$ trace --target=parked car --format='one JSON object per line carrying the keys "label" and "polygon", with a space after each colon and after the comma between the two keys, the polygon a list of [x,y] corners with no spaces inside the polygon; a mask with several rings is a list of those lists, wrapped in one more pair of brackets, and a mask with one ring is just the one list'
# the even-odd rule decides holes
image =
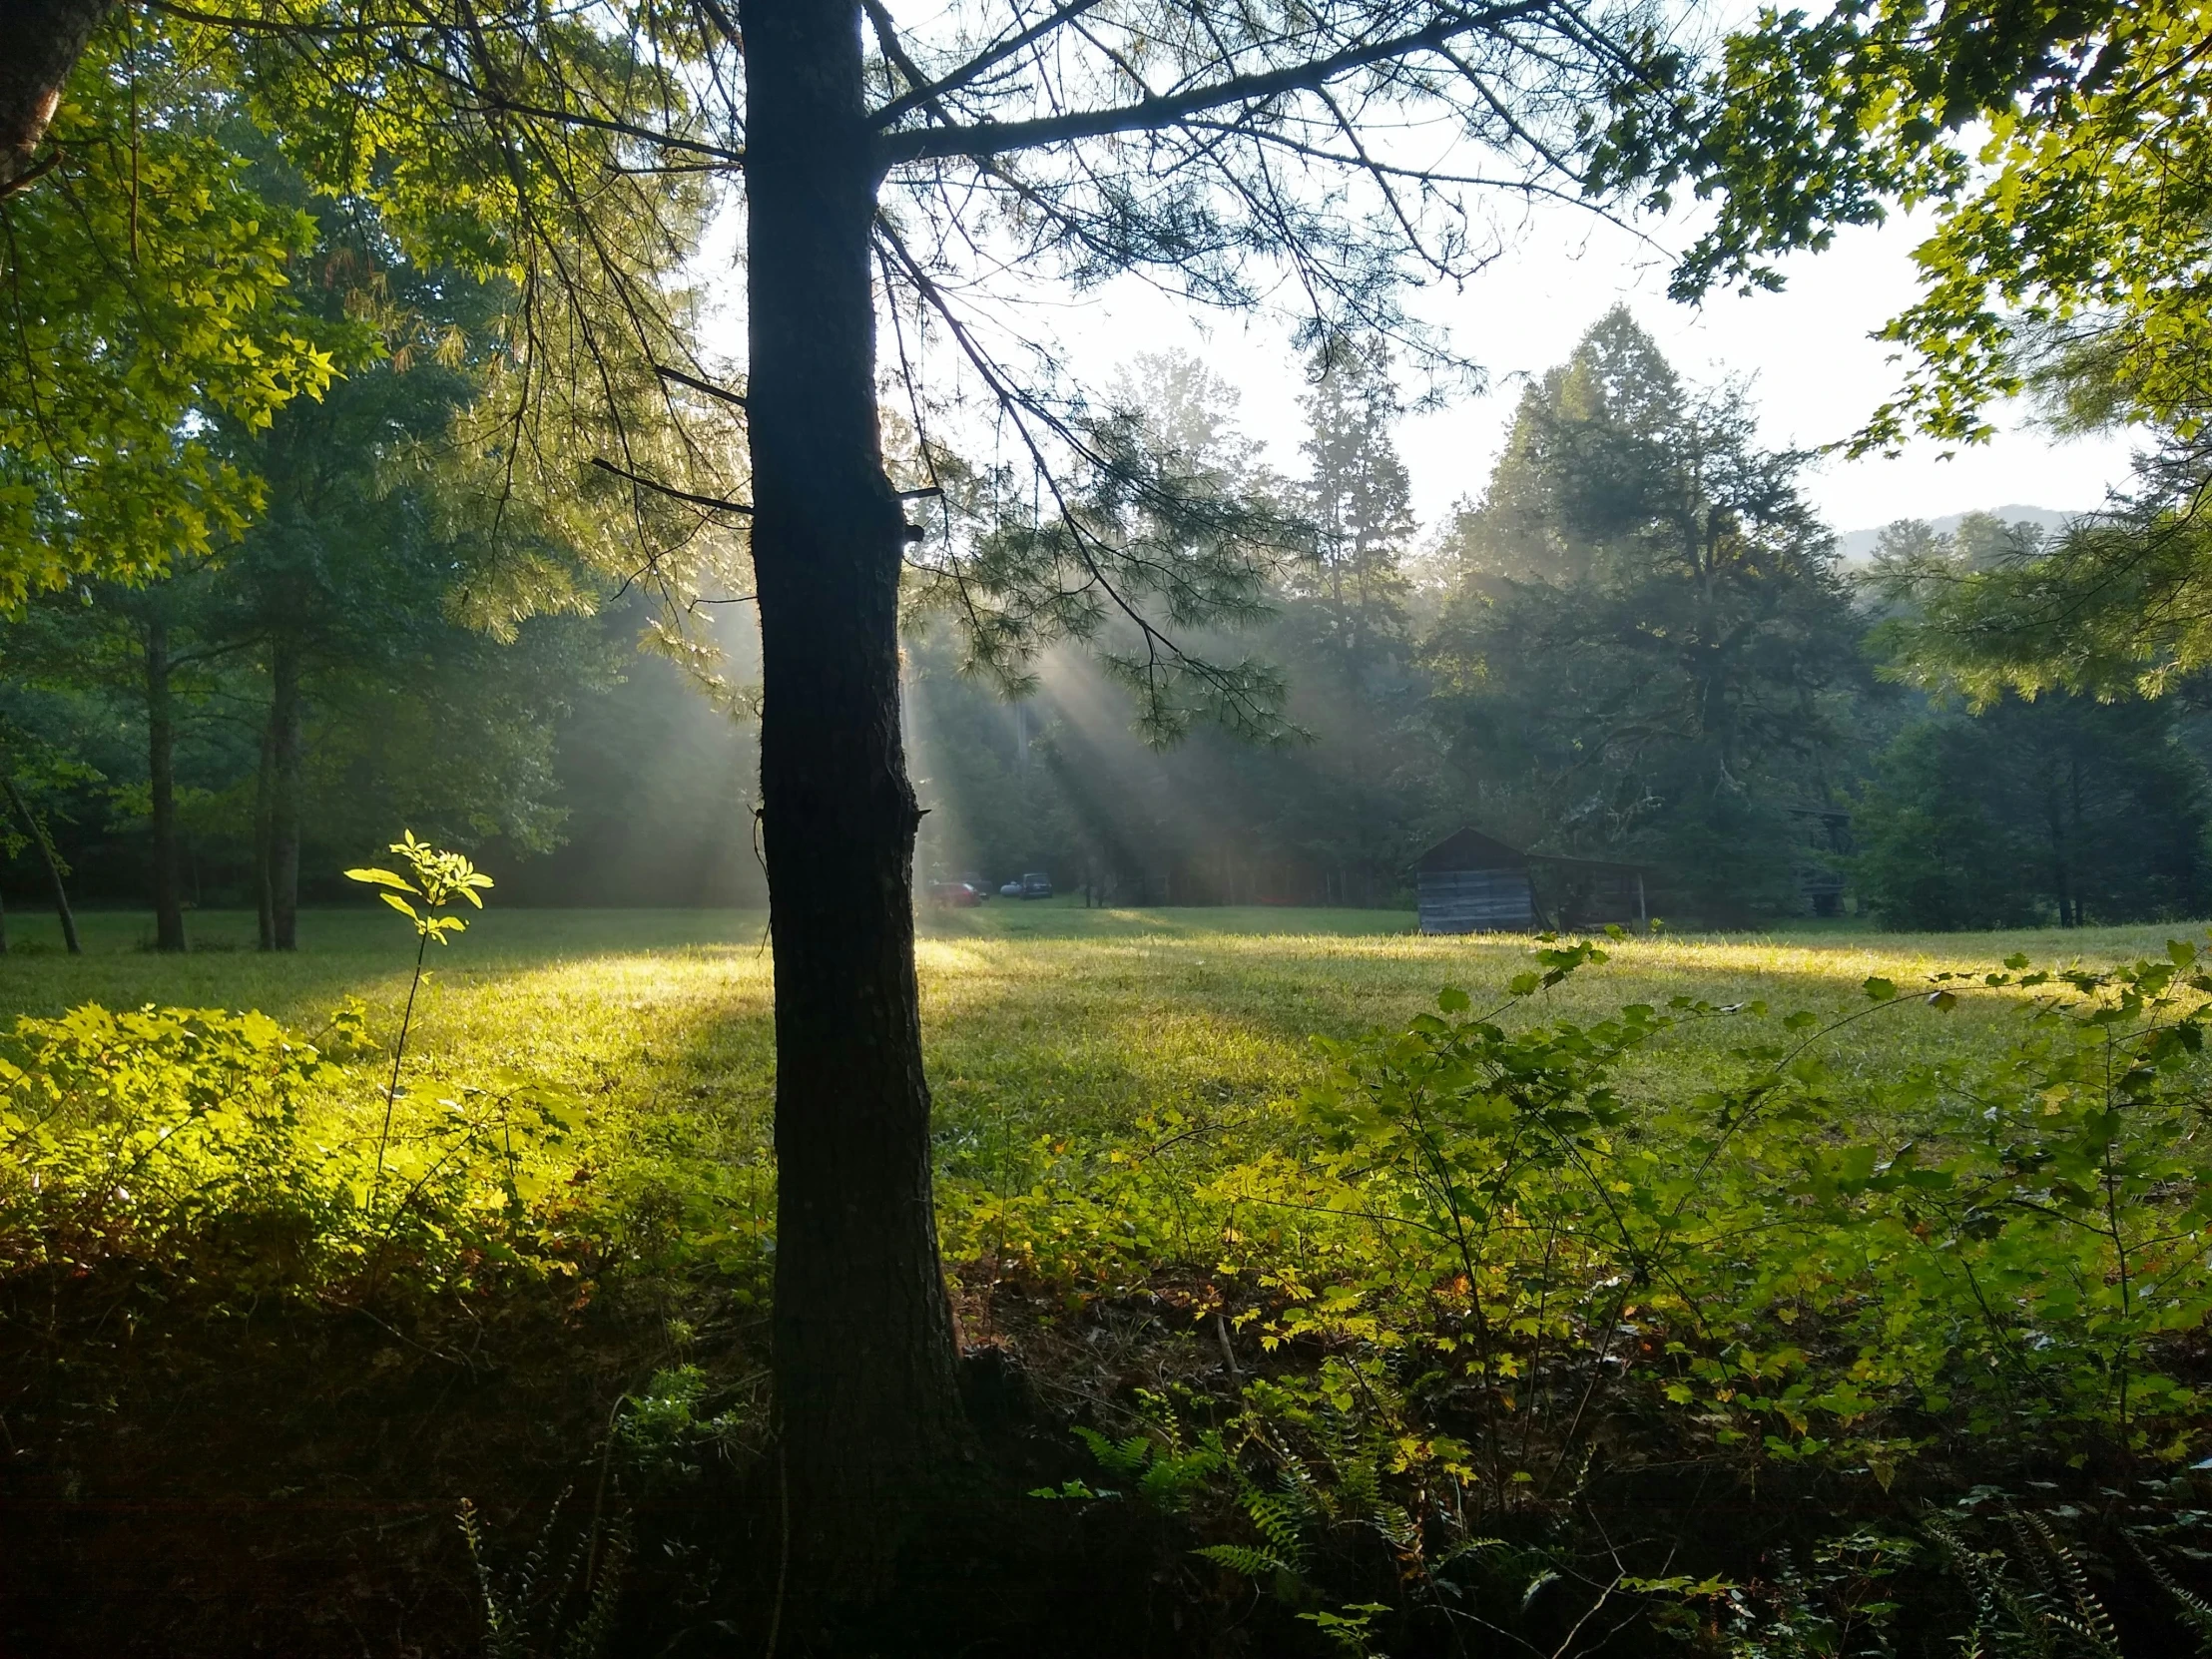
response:
{"label": "parked car", "polygon": [[928,895],[933,902],[943,907],[972,907],[981,903],[986,895],[984,890],[964,880],[935,881],[929,885]]}
{"label": "parked car", "polygon": [[1025,872],[1019,883],[1019,896],[1026,898],[1046,898],[1052,896],[1054,889],[1048,873],[1039,871]]}

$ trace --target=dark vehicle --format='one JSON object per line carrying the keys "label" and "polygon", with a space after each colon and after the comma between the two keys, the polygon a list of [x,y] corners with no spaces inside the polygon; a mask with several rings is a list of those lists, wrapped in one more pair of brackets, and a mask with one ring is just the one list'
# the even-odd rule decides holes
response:
{"label": "dark vehicle", "polygon": [[1040,871],[1024,872],[1018,884],[1020,896],[1026,899],[1046,898],[1052,896],[1054,889],[1048,874]]}
{"label": "dark vehicle", "polygon": [[985,890],[964,880],[932,882],[927,890],[931,901],[943,907],[972,907],[980,904],[987,895]]}

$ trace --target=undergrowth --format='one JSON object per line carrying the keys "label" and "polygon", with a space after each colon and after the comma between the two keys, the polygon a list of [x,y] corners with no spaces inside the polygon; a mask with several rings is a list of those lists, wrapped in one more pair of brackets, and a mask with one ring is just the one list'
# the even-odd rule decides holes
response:
{"label": "undergrowth", "polygon": [[[347,1136],[316,1108],[326,1094],[357,1080],[321,1049],[255,1013],[156,1008],[119,1012],[88,1005],[55,1020],[20,1019],[0,1081],[0,1272],[157,1270],[177,1288],[224,1298],[357,1294],[379,1280],[386,1291],[465,1293],[502,1274],[574,1276],[600,1245],[570,1143],[578,1107],[572,1091],[526,1078],[460,1088],[422,1108],[392,1134]],[[360,1045],[358,1012],[340,1009],[328,1039],[340,1052]]]}
{"label": "undergrowth", "polygon": [[[1089,1437],[1102,1470],[1143,1497],[1188,1506],[1201,1468],[1217,1525],[1244,1521],[1244,1539],[1208,1546],[1209,1559],[1296,1602],[1356,1591],[1363,1550],[1393,1595],[1307,1608],[1337,1644],[1359,1651],[1392,1615],[1523,1639],[1494,1606],[1501,1581],[1581,1607],[1566,1643],[1712,1606],[1685,1628],[1745,1652],[1884,1651],[1886,1618],[1862,1611],[1830,1645],[1774,1646],[1808,1619],[1745,1599],[1759,1559],[1745,1537],[1607,1536],[1590,1504],[1602,1489],[1643,1492],[1645,1521],[1696,1514],[1683,1482],[1891,1516],[1895,1525],[1958,1488],[2026,1481],[2095,1497],[2168,1473],[2193,1505],[2192,1466],[2204,1448],[2201,1330],[2212,1301],[2212,1124],[2203,1051],[2212,982],[2189,944],[2105,972],[1938,974],[1913,1000],[1870,978],[1861,1007],[1834,1019],[1681,997],[1588,1021],[1527,1019],[1534,997],[1606,956],[1586,942],[1545,946],[1500,1005],[1479,1014],[1456,988],[1400,1031],[1321,1044],[1322,1075],[1280,1114],[1232,1127],[1162,1120],[1149,1146],[1045,1144],[1026,1191],[966,1191],[953,1256],[1085,1294],[1163,1286],[1195,1328],[1242,1334],[1253,1375],[1176,1402],[1147,1393],[1127,1435]],[[1939,1017],[1968,995],[2010,999],[2018,1029],[1992,1052],[1878,1071],[1835,1067],[1823,1050],[1839,1029],[1872,1020]],[[1631,1066],[1687,1028],[1716,1021],[1743,1031],[1710,1087],[1654,1099]],[[1860,1528],[1825,1538],[1809,1510],[1765,1526],[1831,1563]],[[2143,1554],[2158,1574],[2194,1557]]]}

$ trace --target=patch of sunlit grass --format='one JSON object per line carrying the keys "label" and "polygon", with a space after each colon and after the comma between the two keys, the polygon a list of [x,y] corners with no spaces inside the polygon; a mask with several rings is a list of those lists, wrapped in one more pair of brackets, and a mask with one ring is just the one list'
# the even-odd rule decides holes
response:
{"label": "patch of sunlit grass", "polygon": [[[1066,903],[1000,904],[922,916],[919,955],[930,1068],[945,1156],[966,1167],[1019,1165],[1026,1145],[1052,1133],[1113,1134],[1162,1111],[1209,1119],[1247,1114],[1290,1096],[1313,1071],[1309,1039],[1400,1024],[1449,983],[1490,998],[1527,962],[1525,938],[1422,938],[1399,912],[1271,909],[1087,910]],[[717,1158],[756,1158],[765,1146],[773,1090],[772,969],[758,912],[501,911],[495,908],[434,961],[409,1072],[420,1096],[519,1072],[583,1090],[597,1112],[664,1131]],[[1590,1019],[1630,1001],[1663,1004],[1674,995],[1832,1014],[1861,1002],[1861,982],[1878,974],[1909,990],[1936,970],[1985,971],[2016,950],[2046,961],[2105,962],[2159,951],[2180,926],[1918,937],[1832,927],[1762,934],[1635,937],[1608,945],[1612,959],[1526,1005],[1526,1017]],[[342,910],[303,917],[307,949],[281,958],[250,951],[251,916],[201,913],[195,937],[225,947],[172,958],[141,949],[142,917],[87,916],[88,954],[73,959],[44,948],[0,958],[0,1015],[57,1013],[84,1001],[259,1007],[311,1036],[346,996],[369,1004],[372,1032],[389,1039],[405,989],[411,941],[381,913]],[[1914,1009],[1838,1035],[1831,1053],[1842,1066],[1890,1066],[1989,1039],[2005,997],[1991,994],[1945,1015]],[[1655,1086],[1687,1086],[1751,1030],[1727,1020],[1680,1032],[1644,1063]],[[16,917],[15,938],[47,946],[35,922]]]}

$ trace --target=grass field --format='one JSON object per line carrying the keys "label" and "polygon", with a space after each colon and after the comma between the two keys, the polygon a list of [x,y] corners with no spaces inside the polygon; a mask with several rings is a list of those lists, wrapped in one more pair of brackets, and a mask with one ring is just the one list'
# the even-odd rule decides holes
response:
{"label": "grass field", "polygon": [[[1758,1572],[1767,1527],[1881,1523],[1987,1482],[2198,1456],[2212,1440],[2195,1399],[2202,1249],[2181,1251],[2167,1314],[2125,1314],[2173,1355],[2154,1445],[2108,1425],[2110,1264],[2073,1233],[1930,1231],[1911,1193],[1867,1180],[1912,1135],[1885,1087],[1930,1059],[2017,1053],[2021,989],[1975,989],[1951,1009],[1892,1006],[1825,1039],[1835,1076],[1714,1160],[1712,1103],[1762,1063],[1730,1050],[1783,1038],[1785,1014],[1865,1011],[1870,976],[1925,990],[1933,973],[2157,957],[2192,925],[1920,938],[1847,928],[1607,940],[1609,958],[1518,1004],[1507,1023],[1594,1022],[1631,1003],[1767,1004],[1766,1016],[1689,1020],[1634,1054],[1618,1077],[1627,1123],[1523,1179],[1475,1254],[1449,1248],[1426,1169],[1397,1140],[1335,1163],[1325,1117],[1297,1098],[1327,1070],[1311,1039],[1402,1030],[1450,984],[1487,1007],[1530,962],[1528,938],[1420,938],[1405,913],[1283,909],[1090,910],[1052,902],[925,914],[918,948],[947,1265],[967,1337],[1017,1354],[1043,1413],[999,1450],[1098,1480],[1072,1424],[1183,1445],[1157,1412],[1238,1425],[1248,1465],[1299,1457],[1333,1490],[1427,1505],[1439,1548],[1470,1525],[1542,1536],[1568,1512],[1552,1486],[1605,1446],[1609,1526],[1647,1527],[1648,1569],[1676,1571],[1674,1539],[1702,1536],[1700,1572]],[[405,1105],[428,1144],[467,1086],[557,1085],[581,1115],[514,1236],[548,1272],[495,1282],[429,1280],[414,1302],[341,1277],[266,1304],[260,1282],[165,1278],[165,1267],[20,1281],[0,1299],[0,1417],[16,1459],[0,1467],[0,1548],[39,1564],[0,1592],[0,1651],[206,1653],[370,1651],[302,1631],[375,1623],[386,1651],[471,1652],[479,1606],[449,1518],[467,1495],[524,1537],[564,1485],[606,1480],[617,1417],[682,1376],[693,1392],[659,1410],[680,1452],[630,1471],[681,1499],[717,1456],[735,1479],[765,1440],[773,974],[760,913],[503,910],[495,904],[433,962],[410,1042]],[[0,1026],[88,1003],[261,1009],[313,1038],[349,997],[367,1004],[368,1041],[321,1099],[347,1133],[310,1124],[310,1155],[378,1141],[383,1063],[410,979],[414,940],[399,918],[365,908],[304,914],[297,954],[258,954],[246,914],[195,914],[191,955],[155,955],[143,915],[88,914],[85,956],[62,955],[50,919],[17,914],[0,968]],[[1528,1624],[1535,1583],[1567,1573],[1602,1603],[1619,1533],[1475,1559],[1468,1590]],[[1347,1511],[1313,1570],[1348,1608],[1398,1596],[1401,1566],[1361,1555]],[[2024,1137],[2096,1121],[2097,1078],[2040,1069],[2015,1119]],[[2212,1178],[2146,1162],[2134,1179],[2143,1234],[2200,1241],[2212,1225],[2165,1217]],[[1593,1195],[1640,1194],[1643,1234],[1668,1228],[1666,1279],[1630,1294],[1644,1258],[1615,1248]],[[1258,1516],[1215,1464],[1209,1495],[1176,1498],[1210,1537],[1250,1551]],[[1457,1128],[1471,1183],[1517,1153],[1477,1116]],[[1247,1587],[1186,1581],[1232,1629],[1252,1608]],[[2156,1156],[2189,1146],[2195,1096],[2176,1096]],[[159,1587],[87,1623],[116,1572]],[[1275,1652],[1311,1652],[1291,1599],[1276,1608]],[[1508,1322],[1470,1348],[1469,1297]],[[1813,1501],[1744,1509],[1733,1494],[1789,1490]],[[650,1595],[698,1588],[671,1564]],[[1981,1304],[1983,1282],[2008,1287],[2001,1319]],[[1157,1570],[1192,1559],[1180,1533]],[[1609,1173],[1576,1185],[1593,1151]]]}
{"label": "grass field", "polygon": [[[1081,1137],[1092,1164],[1167,1118],[1206,1130],[1185,1171],[1192,1182],[1272,1145],[1289,1101],[1320,1072],[1311,1040],[1398,1028],[1452,984],[1485,1006],[1529,960],[1531,939],[1418,936],[1409,913],[1262,908],[1089,910],[1057,900],[923,914],[918,952],[940,1171],[992,1192],[1024,1191],[1056,1162],[1055,1137]],[[743,1231],[771,1226],[767,1162],[773,1089],[772,968],[761,912],[499,910],[494,903],[455,944],[430,952],[434,975],[417,1006],[407,1061],[410,1098],[429,1116],[458,1087],[527,1078],[579,1091],[598,1160],[687,1187],[694,1173],[739,1171]],[[1722,1051],[1779,1034],[1782,1015],[1803,1007],[1827,1017],[1864,1004],[1863,981],[1881,974],[1908,991],[1937,970],[1988,970],[2016,951],[2041,964],[2157,955],[2183,926],[1912,937],[1818,924],[1794,933],[1641,937],[1607,943],[1612,959],[1517,1008],[1515,1019],[1594,1019],[1625,1004],[1690,995],[1721,1005],[1767,1002],[1769,1017],[1692,1023],[1630,1064],[1648,1099],[1678,1098],[1707,1082]],[[152,953],[144,916],[99,912],[84,918],[85,956],[57,954],[35,920],[15,920],[18,951],[0,959],[0,1029],[16,1014],[52,1015],[84,1002],[258,1008],[312,1038],[347,997],[366,1003],[373,1045],[392,1040],[410,977],[414,939],[397,916],[359,908],[303,914],[299,952],[276,957],[252,950],[252,916],[217,912],[193,917],[194,952],[181,958]],[[1968,999],[1948,1015],[1913,1007],[1841,1032],[1826,1047],[1839,1068],[1878,1074],[1988,1042],[2016,1027],[2002,991]],[[354,1135],[372,1134],[380,1109],[366,1058],[331,1110],[351,1115]],[[1081,1188],[1090,1176],[1057,1164],[1054,1184]]]}
{"label": "grass field", "polygon": [[[1483,1000],[1527,962],[1526,939],[1422,937],[1395,911],[1247,908],[1093,910],[1053,902],[924,915],[919,957],[930,1068],[944,1125],[955,1135],[987,1123],[1020,1136],[1060,1128],[1108,1128],[1144,1111],[1262,1100],[1293,1090],[1313,1067],[1307,1039],[1399,1024],[1451,983]],[[507,1068],[603,1089],[630,1106],[685,1104],[755,1120],[768,1101],[773,1069],[765,915],[730,911],[501,911],[494,904],[460,941],[431,955],[435,976],[419,1011],[414,1052],[443,1079]],[[413,941],[398,917],[361,909],[305,913],[299,953],[278,957],[254,952],[251,915],[206,911],[191,918],[196,950],[182,959],[151,953],[145,916],[110,912],[83,917],[86,955],[69,959],[48,916],[10,917],[15,952],[0,959],[0,1017],[55,1014],[83,1002],[258,1008],[311,1035],[345,996],[360,996],[387,1037],[406,991]],[[1722,1004],[1764,999],[1777,1011],[1850,1007],[1870,974],[1910,987],[1937,969],[1984,971],[2015,951],[2045,963],[2104,962],[2162,952],[2166,938],[2201,930],[2174,925],[1955,935],[1894,935],[1834,926],[1756,934],[1642,937],[1609,945],[1613,959],[1540,1000],[1547,1016],[1575,1017],[1686,992]],[[1901,1048],[1969,1042],[1998,1009],[1969,1002],[1948,1017],[1911,1015],[1838,1040],[1838,1057],[1870,1065],[1895,1060]]]}

